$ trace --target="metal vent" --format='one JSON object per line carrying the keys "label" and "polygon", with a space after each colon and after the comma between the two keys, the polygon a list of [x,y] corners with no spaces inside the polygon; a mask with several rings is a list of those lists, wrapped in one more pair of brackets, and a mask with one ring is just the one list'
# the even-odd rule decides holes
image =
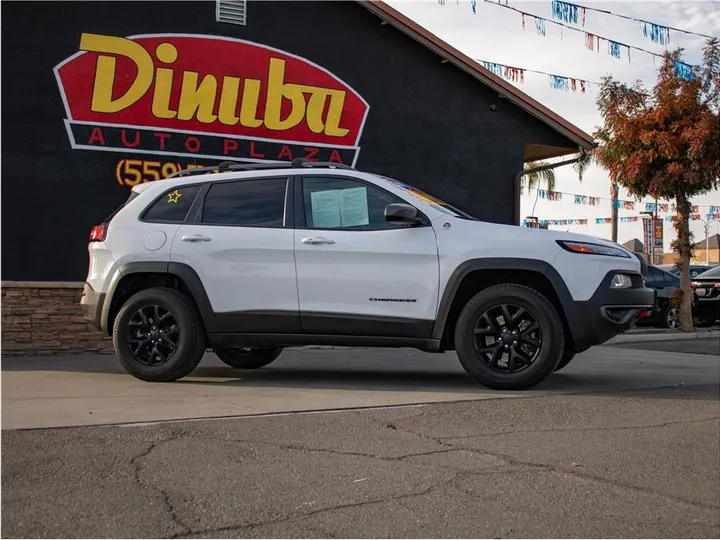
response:
{"label": "metal vent", "polygon": [[216,21],[225,23],[241,25],[246,25],[246,0],[216,0]]}

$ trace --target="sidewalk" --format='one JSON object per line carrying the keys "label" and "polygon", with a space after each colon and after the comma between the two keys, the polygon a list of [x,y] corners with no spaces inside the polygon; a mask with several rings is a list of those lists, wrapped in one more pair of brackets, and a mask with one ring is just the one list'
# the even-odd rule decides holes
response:
{"label": "sidewalk", "polygon": [[720,328],[717,326],[709,328],[696,328],[696,331],[687,333],[676,330],[651,328],[637,328],[615,337],[608,341],[606,344],[610,345],[622,343],[643,342],[650,341],[670,341],[692,339],[709,339],[714,338],[720,341]]}

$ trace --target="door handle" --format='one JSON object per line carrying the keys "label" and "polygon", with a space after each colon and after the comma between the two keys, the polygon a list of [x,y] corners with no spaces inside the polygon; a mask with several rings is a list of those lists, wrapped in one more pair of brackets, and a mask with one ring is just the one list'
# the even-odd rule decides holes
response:
{"label": "door handle", "polygon": [[333,244],[336,242],[333,240],[322,237],[308,237],[301,240],[303,244],[317,245],[328,244]]}
{"label": "door handle", "polygon": [[182,236],[181,240],[187,242],[206,242],[211,241],[210,237],[198,234],[194,234],[196,235],[188,235]]}

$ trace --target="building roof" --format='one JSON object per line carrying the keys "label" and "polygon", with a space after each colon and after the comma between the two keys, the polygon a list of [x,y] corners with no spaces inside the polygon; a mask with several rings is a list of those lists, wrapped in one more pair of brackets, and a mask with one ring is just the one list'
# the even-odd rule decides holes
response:
{"label": "building roof", "polygon": [[720,234],[714,234],[694,244],[695,248],[705,249],[706,245],[706,241],[707,239],[709,249],[720,249]]}
{"label": "building roof", "polygon": [[643,252],[644,245],[639,239],[635,238],[629,240],[621,245],[627,248],[634,252],[640,253]]}
{"label": "building roof", "polygon": [[490,71],[479,63],[453,47],[384,2],[377,0],[356,0],[364,7],[379,17],[437,54],[444,60],[461,69],[543,122],[576,144],[578,148],[568,148],[533,145],[526,152],[525,161],[528,162],[576,153],[582,148],[588,150],[596,146],[593,137]]}

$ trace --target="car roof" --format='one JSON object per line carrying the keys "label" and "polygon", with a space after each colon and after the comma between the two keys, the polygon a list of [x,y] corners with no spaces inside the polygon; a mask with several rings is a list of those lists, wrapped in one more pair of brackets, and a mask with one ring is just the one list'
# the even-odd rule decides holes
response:
{"label": "car roof", "polygon": [[[213,182],[238,178],[270,177],[306,174],[309,169],[319,169],[326,173],[333,173],[341,171],[352,171],[363,176],[371,176],[377,179],[381,177],[368,173],[364,173],[344,164],[332,162],[315,162],[301,158],[297,158],[291,162],[238,163],[234,162],[223,162],[215,166],[209,166],[183,169],[169,176],[162,181],[162,185],[182,185],[190,183],[198,183]],[[136,185],[131,189],[137,193],[141,193],[150,188],[156,182],[149,182]]]}

